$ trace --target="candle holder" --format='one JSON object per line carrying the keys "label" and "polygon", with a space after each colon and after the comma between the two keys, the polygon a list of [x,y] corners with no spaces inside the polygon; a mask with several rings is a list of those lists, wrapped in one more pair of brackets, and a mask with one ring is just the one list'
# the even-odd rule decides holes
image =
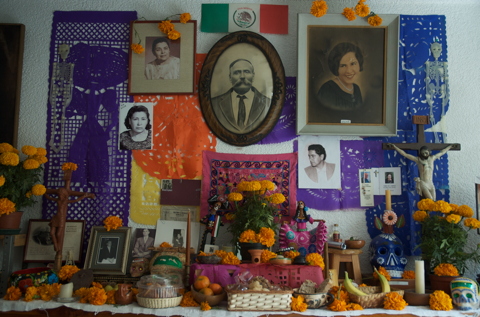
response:
{"label": "candle holder", "polygon": [[414,289],[409,289],[404,291],[404,298],[407,303],[411,306],[428,306],[429,304],[430,295],[435,291],[428,289],[425,290],[425,294],[417,294]]}

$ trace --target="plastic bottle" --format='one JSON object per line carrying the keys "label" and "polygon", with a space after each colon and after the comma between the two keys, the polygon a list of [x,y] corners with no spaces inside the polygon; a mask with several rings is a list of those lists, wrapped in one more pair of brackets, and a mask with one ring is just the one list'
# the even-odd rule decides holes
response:
{"label": "plastic bottle", "polygon": [[339,225],[338,224],[334,224],[333,235],[333,240],[336,242],[340,242],[341,240],[340,241],[340,236]]}

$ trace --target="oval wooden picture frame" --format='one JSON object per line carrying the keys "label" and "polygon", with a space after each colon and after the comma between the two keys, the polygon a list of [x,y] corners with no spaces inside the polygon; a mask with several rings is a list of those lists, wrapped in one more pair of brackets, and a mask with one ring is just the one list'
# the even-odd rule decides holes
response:
{"label": "oval wooden picture frame", "polygon": [[[218,41],[209,52],[205,60],[200,74],[199,91],[200,103],[203,115],[207,124],[213,133],[224,142],[236,146],[246,146],[257,143],[269,134],[276,124],[282,112],[285,98],[285,73],[282,61],[273,45],[266,39],[262,36],[256,33],[247,31],[241,31],[229,34]],[[227,129],[218,119],[212,105],[212,98],[218,97],[218,93],[212,97],[212,78],[216,82],[223,84],[230,80],[227,76],[224,80],[215,80],[216,67],[223,67],[222,71],[224,75],[229,72],[229,68],[230,63],[237,59],[245,59],[250,63],[250,57],[253,59],[258,58],[258,50],[262,53],[269,66],[272,75],[271,82],[269,76],[265,82],[269,83],[266,90],[271,92],[269,108],[262,122],[250,131],[246,133],[236,133],[231,129]],[[228,59],[227,55],[222,56],[222,54],[237,44],[245,44],[253,46],[252,49],[244,50],[246,56],[243,56],[241,51],[233,50],[232,59],[229,63],[224,62]],[[265,72],[260,71],[255,68],[255,78],[262,76]],[[252,86],[254,87],[258,82],[254,77]],[[243,45],[238,48],[251,48]],[[219,87],[214,87],[217,91]]]}

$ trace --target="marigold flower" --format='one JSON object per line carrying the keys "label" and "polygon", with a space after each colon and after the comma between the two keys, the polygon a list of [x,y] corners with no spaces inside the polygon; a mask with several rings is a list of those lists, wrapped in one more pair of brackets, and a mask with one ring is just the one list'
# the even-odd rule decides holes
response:
{"label": "marigold flower", "polygon": [[227,252],[223,250],[217,250],[213,253],[216,255],[222,258],[222,259],[227,256]]}
{"label": "marigold flower", "polygon": [[348,304],[346,308],[347,308],[347,311],[356,310],[363,310],[363,307],[360,305],[356,303],[352,303]]}
{"label": "marigold flower", "polygon": [[456,224],[461,221],[461,216],[453,214],[446,216],[446,220],[450,223],[454,223]]}
{"label": "marigold flower", "polygon": [[252,182],[247,182],[246,186],[245,191],[257,191],[261,190],[261,186],[260,182],[256,181],[250,181]]}
{"label": "marigold flower", "polygon": [[363,4],[363,1],[360,1],[355,7],[355,12],[358,16],[363,17],[367,17],[370,12],[370,11],[369,7],[365,4]]}
{"label": "marigold flower", "polygon": [[358,286],[361,287],[367,287],[367,285],[368,284],[362,283]]}
{"label": "marigold flower", "polygon": [[13,286],[10,286],[7,290],[7,292],[5,296],[4,297],[5,300],[10,300],[15,301],[19,300],[22,295],[22,294],[21,290],[17,287]]}
{"label": "marigold flower", "polygon": [[391,292],[386,294],[386,297],[384,301],[384,307],[385,309],[396,310],[402,310],[408,305],[404,299],[403,300],[403,296],[395,292]]}
{"label": "marigold flower", "polygon": [[90,289],[89,287],[88,299],[89,303],[95,305],[102,305],[106,303],[107,299],[107,295],[104,289],[102,288],[91,287]]}
{"label": "marigold flower", "polygon": [[220,263],[220,264],[224,264],[237,265],[241,263],[237,256],[234,255],[233,252],[228,252],[226,256],[224,257]]}
{"label": "marigold flower", "polygon": [[415,221],[422,222],[426,219],[424,218],[428,218],[429,216],[427,212],[422,210],[418,210],[413,214],[413,218]]}
{"label": "marigold flower", "polygon": [[403,274],[402,273],[402,278],[405,279],[415,279],[415,272],[413,271],[405,270]]}
{"label": "marigold flower", "polygon": [[452,208],[449,203],[446,202],[442,200],[440,200],[435,202],[435,206],[433,210],[434,211],[440,212],[445,214],[449,214],[452,210]]}
{"label": "marigold flower", "polygon": [[77,164],[71,162],[67,162],[62,165],[62,170],[64,171],[69,170],[76,171],[77,169]]}
{"label": "marigold flower", "polygon": [[192,293],[193,292],[189,291],[185,293],[180,304],[181,307],[196,307],[200,306],[193,298]]}
{"label": "marigold flower", "polygon": [[177,40],[179,37],[180,39],[181,33],[175,30],[173,30],[168,33],[168,38],[171,40]]}
{"label": "marigold flower", "polygon": [[37,152],[37,148],[29,145],[26,145],[22,147],[22,153],[28,156],[31,156],[36,154]]}
{"label": "marigold flower", "polygon": [[342,13],[349,21],[352,21],[356,19],[356,16],[354,11],[353,8],[351,8],[345,7]]}
{"label": "marigold flower", "polygon": [[31,156],[30,159],[32,159],[36,160],[39,164],[43,164],[49,161],[48,160],[45,156],[37,155],[33,155],[35,156]]}
{"label": "marigold flower", "polygon": [[188,13],[184,13],[182,14],[181,14],[180,18],[180,22],[186,24],[187,22],[191,20],[191,15]]}
{"label": "marigold flower", "polygon": [[291,306],[292,310],[294,311],[305,312],[308,306],[307,303],[304,302],[304,298],[302,295],[298,295],[295,299],[295,297],[292,297]]}
{"label": "marigold flower", "polygon": [[81,270],[76,266],[68,265],[64,265],[66,266],[61,267],[60,271],[58,272],[58,276],[61,281],[69,281],[74,274]]}
{"label": "marigold flower", "polygon": [[316,253],[311,253],[306,256],[306,263],[307,261],[308,265],[315,266],[320,266],[324,271],[325,267],[325,266],[323,258],[320,254]]}
{"label": "marigold flower", "polygon": [[276,253],[272,252],[268,250],[263,250],[262,254],[261,255],[261,263],[269,263],[270,261],[270,259],[272,259],[276,258]]}
{"label": "marigold flower", "polygon": [[350,299],[347,291],[345,290],[341,290],[339,293],[337,291],[336,296],[337,294],[338,293],[338,299],[342,300],[343,301],[347,304],[351,303],[350,302]]}
{"label": "marigold flower", "polygon": [[316,17],[320,17],[326,14],[328,7],[325,1],[323,0],[319,0],[321,1],[313,1],[311,9],[311,14],[315,16]]}
{"label": "marigold flower", "polygon": [[275,243],[275,232],[270,228],[262,227],[260,230],[259,234],[257,236],[257,241],[262,244],[268,247],[270,247],[274,245]]}
{"label": "marigold flower", "polygon": [[145,50],[141,44],[132,43],[131,46],[131,50],[136,53],[139,54],[140,54],[145,51]]}
{"label": "marigold flower", "polygon": [[460,274],[459,273],[457,269],[454,265],[447,263],[442,263],[438,265],[437,265],[434,270],[434,274],[438,276],[457,276]]}
{"label": "marigold flower", "polygon": [[84,287],[81,288],[74,292],[74,295],[79,297],[81,298],[80,301],[82,303],[87,303],[88,301],[88,289]]}
{"label": "marigold flower", "polygon": [[163,21],[158,24],[158,28],[164,33],[167,34],[172,31],[174,30],[174,24],[171,23],[171,20],[166,20],[164,21]]}
{"label": "marigold flower", "polygon": [[[383,267],[381,266],[377,269],[380,274],[386,277],[389,282],[391,279],[391,277],[387,270]],[[374,271],[373,275],[375,279],[379,279],[379,277],[377,273],[375,272]]]}
{"label": "marigold flower", "polygon": [[201,303],[200,308],[203,311],[207,311],[211,309],[211,308],[207,301],[205,301]]}
{"label": "marigold flower", "polygon": [[271,191],[275,189],[275,184],[272,182],[268,180],[263,180],[259,183],[261,184],[261,188],[262,190],[266,190]]}
{"label": "marigold flower", "polygon": [[271,202],[274,204],[283,204],[281,203],[285,202],[285,197],[284,195],[279,193],[274,193],[270,198]]}
{"label": "marigold flower", "polygon": [[1,198],[0,201],[0,215],[6,214],[7,215],[16,211],[15,205],[17,205],[11,201],[7,198]]}
{"label": "marigold flower", "polygon": [[382,18],[377,15],[373,15],[368,18],[368,23],[372,26],[380,26],[383,20],[382,19]]}
{"label": "marigold flower", "polygon": [[347,309],[347,305],[345,301],[337,299],[333,299],[335,300],[327,307],[329,310],[336,311],[346,311]]}
{"label": "marigold flower", "polygon": [[103,287],[101,283],[93,281],[92,283],[92,287],[103,289]]}
{"label": "marigold flower", "polygon": [[237,185],[237,190],[242,192],[247,190],[244,189],[249,185],[247,184],[250,182],[243,181],[241,182]]}
{"label": "marigold flower", "polygon": [[227,199],[230,201],[241,201],[243,198],[242,194],[233,192],[229,194]]}
{"label": "marigold flower", "polygon": [[45,194],[46,193],[46,189],[44,185],[38,184],[37,184],[33,186],[31,190],[32,194],[36,196],[41,196]]}
{"label": "marigold flower", "polygon": [[42,156],[46,156],[47,154],[47,153],[46,149],[41,147],[37,147],[37,150],[36,155]]}
{"label": "marigold flower", "polygon": [[116,304],[115,300],[115,296],[116,290],[111,290],[106,292],[107,296],[106,304],[114,305]]}
{"label": "marigold flower", "polygon": [[429,302],[430,308],[433,310],[441,310],[448,311],[453,309],[452,301],[450,296],[443,291],[439,290],[435,290],[433,294],[430,295]]}
{"label": "marigold flower", "polygon": [[19,158],[18,154],[10,152],[5,152],[0,155],[0,164],[8,166],[17,166],[19,163]]}
{"label": "marigold flower", "polygon": [[256,234],[253,230],[249,229],[245,231],[240,235],[239,242],[244,243],[258,243]]}
{"label": "marigold flower", "polygon": [[461,205],[461,207],[460,205],[455,213],[457,213],[456,214],[466,218],[470,218],[473,216],[473,212],[472,208],[471,208],[467,205]]}
{"label": "marigold flower", "polygon": [[[339,286],[334,286],[328,291],[333,294],[337,294],[339,290]],[[344,285],[342,283],[342,287],[341,289],[342,291],[346,291],[346,289]]]}
{"label": "marigold flower", "polygon": [[33,159],[26,159],[23,164],[23,168],[26,170],[30,170],[39,168],[40,164],[37,160]]}
{"label": "marigold flower", "polygon": [[5,183],[5,178],[2,174],[0,177],[0,187],[4,185]]}
{"label": "marigold flower", "polygon": [[296,257],[300,255],[300,253],[294,250],[289,251],[285,252],[284,252],[283,256],[287,258],[289,258],[293,261]]}
{"label": "marigold flower", "polygon": [[10,152],[14,149],[13,146],[7,143],[0,143],[0,153]]}
{"label": "marigold flower", "polygon": [[112,229],[116,230],[117,228],[122,226],[123,224],[122,220],[119,217],[115,216],[109,216],[102,222],[106,225],[104,227],[109,231]]}
{"label": "marigold flower", "polygon": [[393,226],[397,221],[397,216],[395,212],[390,210],[386,210],[383,215],[383,221],[385,225],[389,225]]}
{"label": "marigold flower", "polygon": [[29,302],[35,299],[39,299],[40,297],[37,293],[37,288],[34,286],[30,286],[26,289],[26,293],[25,296],[24,301]]}
{"label": "marigold flower", "polygon": [[465,227],[468,227],[472,229],[476,229],[480,228],[480,221],[474,218],[467,218],[469,219],[465,219],[464,223]]}
{"label": "marigold flower", "polygon": [[435,202],[432,200],[428,198],[427,199],[423,199],[417,203],[417,206],[419,210],[429,211],[433,211],[435,207]]}
{"label": "marigold flower", "polygon": [[167,242],[162,242],[159,247],[167,248],[171,248],[173,246]]}
{"label": "marigold flower", "polygon": [[50,285],[48,284],[44,284],[38,287],[37,289],[37,293],[41,298],[41,299],[45,301],[49,301],[55,296],[59,294],[60,290],[60,284],[56,283]]}

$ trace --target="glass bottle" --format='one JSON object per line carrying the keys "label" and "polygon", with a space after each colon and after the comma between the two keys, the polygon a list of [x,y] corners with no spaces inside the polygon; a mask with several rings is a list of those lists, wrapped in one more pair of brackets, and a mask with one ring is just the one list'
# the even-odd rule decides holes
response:
{"label": "glass bottle", "polygon": [[340,235],[339,226],[338,224],[334,224],[333,235],[333,240],[336,242],[340,242]]}

